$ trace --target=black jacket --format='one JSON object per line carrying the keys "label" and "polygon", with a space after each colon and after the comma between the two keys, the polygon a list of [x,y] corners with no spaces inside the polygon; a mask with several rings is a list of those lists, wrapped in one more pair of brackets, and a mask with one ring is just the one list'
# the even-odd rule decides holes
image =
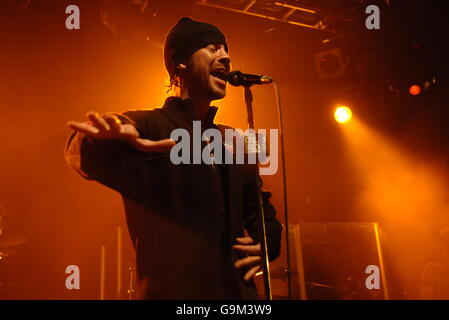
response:
{"label": "black jacket", "polygon": [[[114,140],[91,140],[80,133],[73,132],[68,140],[65,153],[67,162],[85,178],[95,180],[121,193],[124,203],[129,232],[136,251],[138,277],[141,284],[141,298],[156,299],[245,299],[256,298],[254,282],[243,283],[243,271],[235,270],[233,263],[242,257],[232,249],[236,237],[242,236],[245,228],[254,239],[258,240],[258,215],[256,173],[256,165],[240,164],[185,164],[175,165],[170,162],[169,152],[140,152],[125,142]],[[142,137],[154,140],[169,138],[173,129],[184,128],[192,134],[193,109],[190,101],[170,96],[161,109],[128,111],[118,115],[122,121],[134,124]],[[275,217],[276,212],[269,200],[271,193],[262,192],[266,220],[269,258],[272,260],[279,256],[282,227]],[[202,122],[202,130],[209,128],[218,128],[213,122],[217,108],[210,107],[208,118]]]}

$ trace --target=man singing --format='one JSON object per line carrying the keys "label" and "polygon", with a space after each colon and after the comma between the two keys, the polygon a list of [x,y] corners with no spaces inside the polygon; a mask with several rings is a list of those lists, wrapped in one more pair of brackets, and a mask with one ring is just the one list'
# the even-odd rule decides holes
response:
{"label": "man singing", "polygon": [[[176,94],[167,98],[161,109],[129,111],[120,114],[106,114],[102,116],[92,111],[88,113],[89,122],[69,121],[68,125],[74,130],[70,136],[65,151],[66,159],[70,166],[87,179],[92,179],[119,192],[123,198],[128,228],[136,253],[136,261],[139,284],[139,297],[143,299],[257,299],[253,277],[261,268],[262,263],[258,229],[257,166],[250,164],[173,164],[170,158],[170,150],[177,142],[169,138],[173,130],[183,128],[192,135],[194,121],[200,121],[202,131],[211,128],[224,129],[213,123],[217,108],[210,105],[211,101],[224,98],[226,94],[226,77],[230,70],[230,58],[225,37],[217,27],[185,17],[178,21],[166,37],[164,52],[165,64]],[[269,260],[279,257],[282,227],[275,217],[276,212],[269,200],[271,193],[262,192],[267,234],[267,248]]]}

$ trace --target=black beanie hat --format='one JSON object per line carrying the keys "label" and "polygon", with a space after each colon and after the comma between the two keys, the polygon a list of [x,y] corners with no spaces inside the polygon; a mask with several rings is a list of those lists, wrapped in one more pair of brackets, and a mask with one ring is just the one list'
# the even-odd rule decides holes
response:
{"label": "black beanie hat", "polygon": [[216,27],[210,24],[196,21],[188,17],[182,17],[168,34],[165,41],[164,52],[164,59],[166,68],[171,78],[175,74],[176,66],[196,51],[208,45],[217,43],[225,45],[226,52],[228,48],[224,34]]}

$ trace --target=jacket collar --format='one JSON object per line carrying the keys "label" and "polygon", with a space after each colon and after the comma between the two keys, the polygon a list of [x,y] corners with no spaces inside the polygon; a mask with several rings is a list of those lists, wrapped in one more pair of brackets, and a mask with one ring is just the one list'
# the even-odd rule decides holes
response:
{"label": "jacket collar", "polygon": [[[180,114],[180,116],[184,118],[193,121],[198,119],[195,119],[194,105],[190,99],[183,99],[179,97],[172,97],[167,98],[163,106],[163,109],[173,111]],[[207,125],[212,125],[214,121],[215,116],[219,108],[213,106],[209,106],[208,113],[204,122]]]}

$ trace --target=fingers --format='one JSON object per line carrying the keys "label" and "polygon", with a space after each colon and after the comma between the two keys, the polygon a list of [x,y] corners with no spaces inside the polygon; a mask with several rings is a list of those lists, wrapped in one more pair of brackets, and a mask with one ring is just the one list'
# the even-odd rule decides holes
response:
{"label": "fingers", "polygon": [[[252,255],[238,260],[234,264],[236,268],[241,268],[245,266],[251,267],[250,270],[245,273],[244,278],[245,281],[249,281],[261,268],[260,263],[262,262],[261,253],[261,247],[260,243],[256,244],[254,240],[249,236],[241,237],[235,238],[239,244],[233,245],[233,249],[247,254]],[[252,264],[256,264],[255,266]]]}
{"label": "fingers", "polygon": [[254,241],[251,237],[247,236],[248,237],[237,237],[236,239],[239,243],[248,245],[249,244],[253,244],[254,242]]}
{"label": "fingers", "polygon": [[161,152],[169,151],[176,143],[174,140],[170,139],[166,139],[157,141],[153,141],[148,139],[136,139],[135,144],[135,145],[140,151]]}
{"label": "fingers", "polygon": [[238,251],[245,253],[254,255],[258,255],[261,254],[261,248],[260,244],[257,244],[253,245],[233,245],[233,248]]}
{"label": "fingers", "polygon": [[68,124],[72,129],[79,131],[91,137],[98,139],[120,139],[130,141],[136,140],[139,135],[135,127],[129,124],[123,124],[118,117],[114,114],[108,114],[101,116],[94,111],[91,111],[86,114],[90,121],[86,123],[77,122],[73,121],[69,121]]}
{"label": "fingers", "polygon": [[259,270],[261,270],[261,266],[259,265],[256,266],[252,268],[244,275],[244,279],[245,281],[249,281],[252,277],[256,275]]}
{"label": "fingers", "polygon": [[69,127],[73,129],[81,132],[89,136],[94,137],[100,137],[101,133],[107,132],[112,128],[116,130],[120,130],[120,124],[115,120],[116,116],[109,116],[104,120],[98,113],[94,111],[90,111],[86,114],[90,121],[90,123],[73,121],[70,121],[67,123]]}
{"label": "fingers", "polygon": [[113,115],[104,115],[103,118],[109,126],[111,131],[118,132],[119,134],[121,127],[121,122],[119,118],[117,116]]}
{"label": "fingers", "polygon": [[240,268],[245,266],[249,266],[252,264],[256,263],[260,263],[262,260],[263,259],[259,256],[249,256],[244,258],[243,258],[236,261],[235,262],[234,264],[236,268]]}
{"label": "fingers", "polygon": [[84,123],[72,121],[68,121],[68,126],[89,136],[100,139],[119,139],[128,141],[137,149],[144,152],[162,152],[169,151],[172,147],[176,145],[176,141],[169,139],[165,139],[157,141],[151,141],[153,140],[139,138],[139,133],[133,125],[127,124],[122,124],[119,118],[113,114],[107,114],[101,117],[96,111],[88,111],[87,116],[92,123]]}
{"label": "fingers", "polygon": [[110,130],[110,126],[109,125],[104,118],[100,116],[97,112],[93,111],[89,111],[87,114],[87,117],[91,120],[93,125],[99,129],[101,131],[108,131]]}
{"label": "fingers", "polygon": [[79,131],[89,136],[93,136],[92,137],[96,136],[99,132],[99,130],[95,127],[90,124],[87,123],[72,121],[67,122],[68,126],[74,130]]}
{"label": "fingers", "polygon": [[127,124],[122,124],[119,118],[113,114],[107,114],[102,117],[94,111],[87,112],[87,117],[90,119],[91,123],[84,123],[72,121],[68,121],[68,126],[75,130],[79,131],[91,137],[101,139],[119,139],[127,141],[134,145],[138,150],[146,152],[160,152],[169,151],[177,143],[171,139],[166,139],[158,141],[154,141],[147,139],[143,139],[139,138],[139,133],[133,125]]}
{"label": "fingers", "polygon": [[259,244],[255,244],[253,239],[251,237],[247,236],[248,237],[240,237],[236,238],[237,242],[241,243],[239,244],[232,245],[234,249],[247,254],[258,255],[262,254],[261,253],[261,247],[259,242]]}

